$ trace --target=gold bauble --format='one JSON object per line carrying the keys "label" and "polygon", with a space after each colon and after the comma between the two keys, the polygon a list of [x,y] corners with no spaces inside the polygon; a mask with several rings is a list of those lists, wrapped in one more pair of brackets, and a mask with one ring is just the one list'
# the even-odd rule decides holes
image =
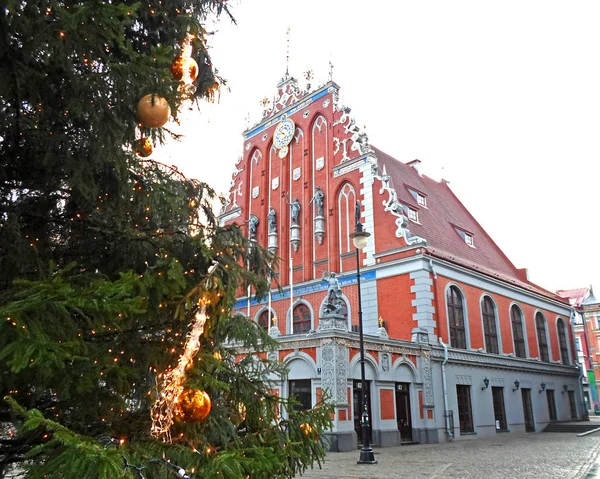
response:
{"label": "gold bauble", "polygon": [[135,142],[134,146],[134,150],[137,155],[143,157],[143,158],[147,157],[151,155],[153,151],[153,144],[149,138],[140,138]]}
{"label": "gold bauble", "polygon": [[198,77],[199,69],[197,62],[191,57],[185,57],[180,55],[173,61],[170,67],[170,70],[175,80],[180,81],[184,81],[184,83],[189,84],[193,83],[196,79]]}
{"label": "gold bauble", "polygon": [[209,101],[214,102],[215,98],[216,95],[217,97],[220,89],[220,85],[219,82],[215,80],[213,84],[212,84],[207,88],[207,92],[208,99]]}
{"label": "gold bauble", "polygon": [[140,123],[149,128],[157,128],[161,127],[169,120],[171,112],[170,107],[166,99],[160,96],[152,94],[148,94],[141,98],[137,106],[137,118]]}
{"label": "gold bauble", "polygon": [[246,407],[243,403],[238,403],[234,408],[235,411],[231,414],[231,420],[234,424],[239,425],[246,420],[246,413],[247,412]]}
{"label": "gold bauble", "polygon": [[181,415],[186,422],[201,422],[207,417],[211,409],[211,400],[209,395],[205,391],[194,389],[186,389],[181,395],[179,399],[179,408]]}
{"label": "gold bauble", "polygon": [[316,429],[308,423],[303,423],[300,425],[300,429],[306,436],[310,437],[316,442],[318,438],[318,433]]}

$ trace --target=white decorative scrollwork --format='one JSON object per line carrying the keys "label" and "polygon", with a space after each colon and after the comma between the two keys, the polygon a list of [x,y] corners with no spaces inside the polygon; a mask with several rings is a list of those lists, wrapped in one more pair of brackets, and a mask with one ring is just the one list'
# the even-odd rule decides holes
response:
{"label": "white decorative scrollwork", "polygon": [[287,73],[286,74],[277,85],[278,89],[278,92],[273,101],[265,104],[265,108],[263,114],[263,119],[273,115],[301,99],[307,92],[302,90],[298,87],[297,80]]}
{"label": "white decorative scrollwork", "polygon": [[381,202],[385,207],[384,211],[389,212],[396,217],[395,221],[397,228],[396,233],[396,237],[400,238],[404,238],[409,245],[420,243],[426,243],[426,240],[418,236],[411,234],[407,227],[408,225],[408,219],[404,213],[404,207],[398,199],[395,188],[391,184],[391,178],[386,171],[385,165],[383,165],[382,174],[374,176],[381,181],[382,185],[379,191],[380,194],[388,193],[388,199]]}

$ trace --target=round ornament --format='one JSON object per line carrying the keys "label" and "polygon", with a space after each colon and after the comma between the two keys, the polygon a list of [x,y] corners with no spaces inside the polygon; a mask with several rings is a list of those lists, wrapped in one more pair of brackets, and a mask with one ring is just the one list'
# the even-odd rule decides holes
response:
{"label": "round ornament", "polygon": [[238,403],[234,408],[235,411],[232,413],[230,418],[231,420],[234,424],[239,425],[243,422],[245,421],[246,417],[247,410],[245,405],[242,403]]}
{"label": "round ornament", "polygon": [[308,423],[301,423],[300,428],[305,435],[312,438],[316,442],[318,438],[318,434],[315,428],[314,428]]}
{"label": "round ornament", "polygon": [[194,389],[186,389],[181,395],[179,399],[179,409],[184,420],[188,422],[201,422],[207,417],[211,409],[211,400],[209,395],[205,391]]}
{"label": "round ornament", "polygon": [[207,96],[209,101],[214,102],[215,98],[218,94],[220,89],[220,85],[218,81],[215,80],[214,83],[209,86],[206,91]]}
{"label": "round ornament", "polygon": [[175,80],[182,81],[187,84],[193,83],[198,78],[199,68],[197,62],[192,58],[179,55],[172,63],[170,67],[170,70]]}
{"label": "round ornament", "polygon": [[287,155],[289,151],[289,147],[286,145],[279,150],[278,155],[280,159],[284,159]]}
{"label": "round ornament", "polygon": [[137,118],[140,123],[149,128],[158,128],[163,126],[169,119],[171,112],[170,107],[166,99],[160,96],[152,94],[148,94],[141,98],[137,106]]}
{"label": "round ornament", "polygon": [[137,155],[144,158],[150,156],[153,151],[153,146],[151,140],[148,138],[140,138],[135,142],[134,146],[134,150]]}

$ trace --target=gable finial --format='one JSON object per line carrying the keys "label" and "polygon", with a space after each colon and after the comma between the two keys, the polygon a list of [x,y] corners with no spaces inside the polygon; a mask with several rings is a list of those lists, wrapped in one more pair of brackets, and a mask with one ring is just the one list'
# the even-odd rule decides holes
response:
{"label": "gable finial", "polygon": [[333,81],[333,64],[330,59],[329,62],[329,81]]}
{"label": "gable finial", "polygon": [[286,61],[286,78],[289,74],[289,66],[290,46],[290,27],[288,27],[286,32],[287,38],[287,42]]}

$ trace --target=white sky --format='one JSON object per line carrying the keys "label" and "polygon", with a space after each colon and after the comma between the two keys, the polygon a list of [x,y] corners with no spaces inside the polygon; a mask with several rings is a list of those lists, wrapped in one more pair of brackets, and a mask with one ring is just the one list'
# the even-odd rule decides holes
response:
{"label": "white sky", "polygon": [[188,176],[206,181],[221,193],[227,191],[234,163],[243,152],[242,136],[249,113],[253,125],[261,118],[260,99],[276,94],[276,85],[286,69],[286,29],[291,27],[289,71],[304,86],[303,72],[311,68],[315,72],[314,87],[327,82],[329,60],[334,64],[333,79],[340,85],[342,102],[350,107],[358,125],[365,126],[372,144],[402,161],[422,160],[422,172],[431,177],[449,179],[451,188],[516,266],[528,268],[531,280],[551,290],[576,288],[594,284],[600,297],[600,214],[598,186],[600,182],[600,1],[514,1],[382,0],[375,2],[345,0],[237,0],[229,2],[239,25],[234,26],[224,17],[211,41],[213,60],[232,91],[223,91],[220,103],[203,105],[200,112],[185,112],[180,130],[186,139],[156,153],[170,158]]}

